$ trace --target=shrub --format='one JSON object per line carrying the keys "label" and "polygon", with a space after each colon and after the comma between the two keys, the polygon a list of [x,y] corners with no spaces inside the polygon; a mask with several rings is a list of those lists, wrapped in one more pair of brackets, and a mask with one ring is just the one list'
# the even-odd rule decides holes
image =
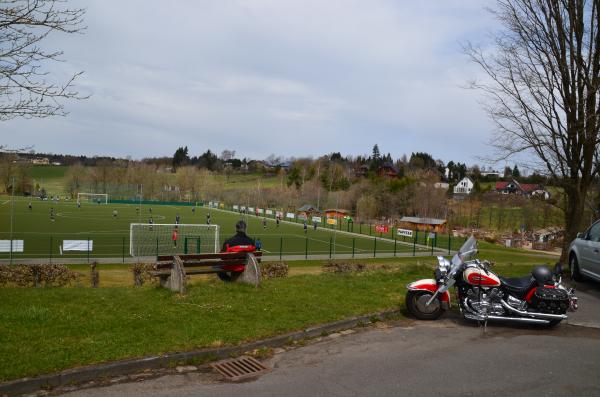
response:
{"label": "shrub", "polygon": [[64,265],[48,264],[42,264],[40,265],[0,265],[0,285],[16,286],[21,287],[28,287],[33,286],[37,287],[46,286],[66,286],[78,280],[79,274],[73,271]]}
{"label": "shrub", "polygon": [[289,272],[289,267],[286,263],[282,262],[274,262],[272,263],[265,263],[261,264],[261,276],[264,278],[280,278],[287,277]]}
{"label": "shrub", "polygon": [[134,281],[134,285],[140,286],[147,282],[155,282],[157,279],[150,274],[150,271],[155,270],[154,265],[146,263],[137,263],[133,265],[132,269]]}

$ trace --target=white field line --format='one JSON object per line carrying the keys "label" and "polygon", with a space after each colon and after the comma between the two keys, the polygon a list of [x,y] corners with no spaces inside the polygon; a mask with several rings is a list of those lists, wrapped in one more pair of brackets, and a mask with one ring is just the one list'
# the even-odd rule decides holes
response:
{"label": "white field line", "polygon": [[10,200],[8,200],[4,202],[0,204],[0,205],[4,205],[10,202]]}

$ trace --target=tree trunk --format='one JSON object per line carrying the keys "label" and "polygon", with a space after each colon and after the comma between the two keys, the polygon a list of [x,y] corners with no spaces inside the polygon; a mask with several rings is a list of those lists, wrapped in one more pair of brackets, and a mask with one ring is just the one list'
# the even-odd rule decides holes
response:
{"label": "tree trunk", "polygon": [[575,238],[578,232],[580,231],[583,218],[584,206],[584,202],[586,194],[585,188],[569,187],[565,189],[566,197],[565,220],[565,231],[564,238],[560,260],[561,263],[568,263],[568,249],[570,244]]}

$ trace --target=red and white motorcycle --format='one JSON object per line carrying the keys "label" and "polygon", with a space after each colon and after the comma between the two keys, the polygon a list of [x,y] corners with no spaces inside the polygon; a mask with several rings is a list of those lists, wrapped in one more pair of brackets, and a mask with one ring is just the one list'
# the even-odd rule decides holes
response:
{"label": "red and white motorcycle", "polygon": [[407,285],[406,305],[409,313],[420,320],[436,320],[450,307],[451,300],[449,290],[452,286],[456,286],[459,309],[465,319],[480,321],[504,321],[548,325],[552,326],[567,318],[566,314],[567,310],[573,311],[577,310],[577,300],[572,289],[568,289],[562,285],[560,275],[562,271],[558,263],[553,273],[547,266],[535,266],[530,275],[519,278],[506,278],[497,275],[490,270],[490,263],[486,261],[470,260],[477,252],[477,241],[472,235],[450,261],[442,257],[438,257],[439,266],[435,269],[435,279],[426,279],[417,281]]}

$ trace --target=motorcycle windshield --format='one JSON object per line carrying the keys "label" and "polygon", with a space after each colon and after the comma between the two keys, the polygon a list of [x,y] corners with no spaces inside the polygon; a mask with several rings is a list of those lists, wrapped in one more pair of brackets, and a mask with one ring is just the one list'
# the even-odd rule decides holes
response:
{"label": "motorcycle windshield", "polygon": [[477,252],[477,242],[476,238],[472,235],[473,236],[469,237],[462,246],[452,259],[452,263],[453,267],[459,265],[473,257]]}

